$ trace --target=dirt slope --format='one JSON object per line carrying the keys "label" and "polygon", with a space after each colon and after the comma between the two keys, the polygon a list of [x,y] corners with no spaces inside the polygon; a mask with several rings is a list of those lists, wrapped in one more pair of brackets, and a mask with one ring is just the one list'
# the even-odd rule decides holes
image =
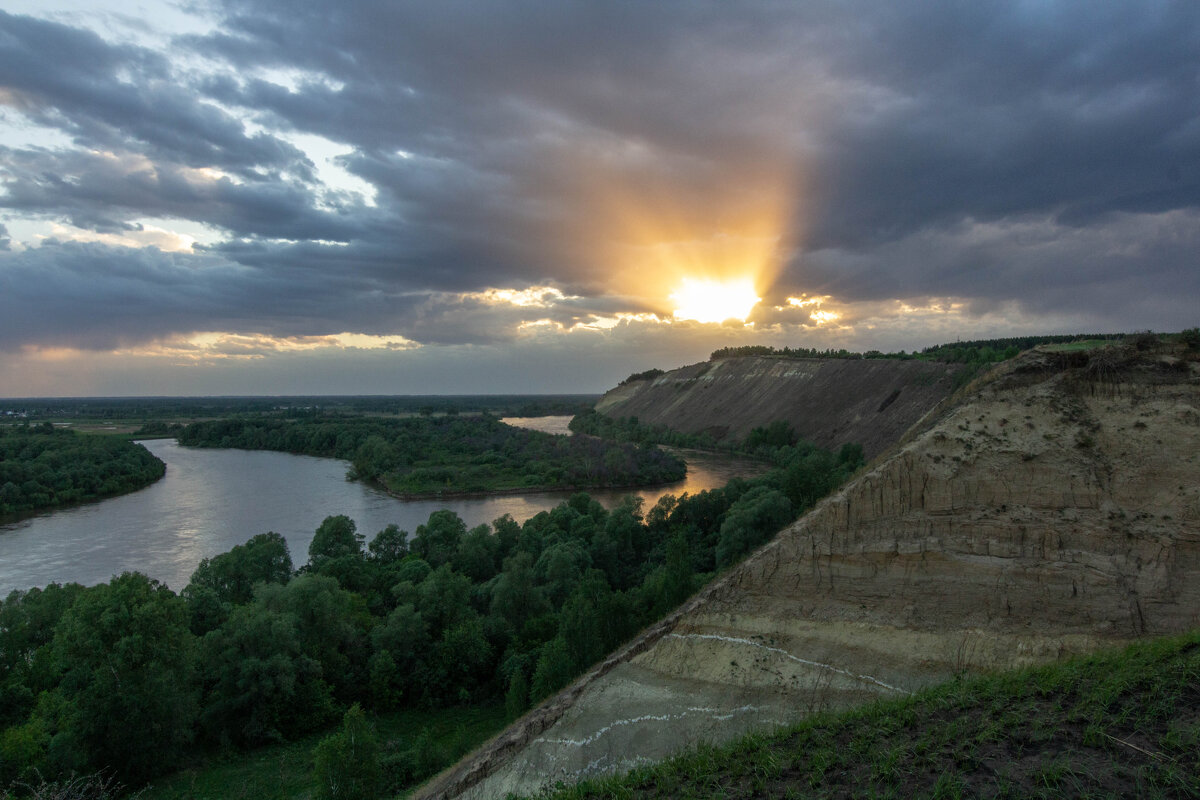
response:
{"label": "dirt slope", "polygon": [[833,448],[847,442],[860,443],[871,457],[893,442],[934,405],[949,394],[961,365],[886,359],[785,359],[761,357],[739,357],[700,363],[676,369],[651,380],[634,381],[609,391],[596,405],[598,411],[612,417],[636,416],[644,423],[662,424],[687,433],[708,432],[717,439],[741,439],[752,429],[780,419],[787,420],[800,435],[824,447]]}
{"label": "dirt slope", "polygon": [[656,759],[701,740],[724,740],[745,731],[793,720],[807,710],[843,706],[910,691],[961,672],[1042,662],[1146,636],[1200,627],[1200,364],[1168,355],[1101,351],[1066,357],[1032,353],[991,373],[966,399],[913,433],[872,467],[600,667],[504,732],[493,743],[426,787],[420,796],[492,798]]}

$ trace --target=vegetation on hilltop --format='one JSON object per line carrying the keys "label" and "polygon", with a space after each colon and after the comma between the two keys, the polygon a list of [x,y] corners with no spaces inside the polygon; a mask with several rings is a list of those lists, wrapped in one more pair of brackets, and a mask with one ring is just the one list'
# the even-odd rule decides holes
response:
{"label": "vegetation on hilltop", "polygon": [[486,416],[387,419],[372,417],[309,417],[294,419],[279,416],[245,417],[194,423],[178,433],[180,445],[272,450],[350,460],[352,478],[374,482],[397,494],[409,496],[491,492],[519,489],[569,489],[655,485],[681,480],[687,474],[683,460],[656,448],[602,441],[594,438],[559,436],[511,426]]}
{"label": "vegetation on hilltop", "polygon": [[1013,357],[1020,352],[1042,344],[1061,344],[1085,340],[1120,341],[1128,337],[1124,334],[1076,334],[1008,337],[991,339],[962,341],[928,347],[919,352],[908,353],[904,351],[889,353],[873,350],[864,352],[796,347],[778,348],[762,345],[719,348],[710,355],[710,360],[734,357],[755,356],[795,359],[877,359],[926,360],[966,364],[993,363]]}
{"label": "vegetation on hilltop", "polygon": [[81,434],[68,430],[55,429],[49,422],[33,426],[25,425],[0,427],[0,518],[30,514],[38,511],[121,494],[142,488],[161,478],[165,472],[165,464],[140,445],[121,439]]}
{"label": "vegetation on hilltop", "polygon": [[[773,450],[776,469],[754,480],[734,480],[721,489],[663,499],[646,513],[634,497],[608,511],[585,493],[519,524],[507,516],[469,530],[453,511],[437,511],[411,535],[391,525],[368,542],[347,516],[328,517],[315,533],[305,566],[295,571],[284,538],[268,532],[200,564],[181,595],[135,572],[94,587],[54,586],[9,594],[0,607],[0,787],[41,774],[54,781],[106,768],[132,787],[178,765],[196,748],[213,753],[299,739],[328,726],[356,702],[368,713],[503,705],[513,717],[558,689],[644,626],[671,610],[715,573],[761,543],[861,464],[799,442]],[[416,741],[407,748],[380,752],[385,790],[392,792],[446,765]]]}

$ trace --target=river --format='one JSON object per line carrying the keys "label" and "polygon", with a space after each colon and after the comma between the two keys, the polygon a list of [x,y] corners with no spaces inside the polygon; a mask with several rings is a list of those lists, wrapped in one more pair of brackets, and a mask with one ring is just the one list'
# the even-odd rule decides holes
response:
{"label": "river", "polygon": [[[471,527],[510,513],[519,522],[563,502],[568,494],[550,493],[404,502],[363,484],[345,480],[348,462],[275,452],[186,448],[167,438],[142,443],[167,464],[166,476],[154,484],[131,494],[40,515],[0,526],[0,598],[12,590],[72,581],[93,586],[129,569],[142,572],[178,591],[184,587],[201,559],[222,553],[260,533],[274,531],[286,537],[296,567],[307,561],[307,549],[317,526],[327,515],[349,515],[368,540],[391,522],[412,533],[435,510],[451,508]],[[679,483],[647,490],[590,493],[608,508],[630,493],[643,497],[648,510],[664,493],[693,493],[723,485],[732,477],[759,473],[762,464],[687,451],[688,477]],[[505,421],[562,433],[569,416]]]}

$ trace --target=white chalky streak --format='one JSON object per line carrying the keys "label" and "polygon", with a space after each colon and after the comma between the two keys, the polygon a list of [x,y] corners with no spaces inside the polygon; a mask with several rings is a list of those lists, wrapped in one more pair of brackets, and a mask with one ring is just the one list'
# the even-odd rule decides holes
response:
{"label": "white chalky streak", "polygon": [[888,684],[872,676],[852,672],[832,665],[800,658],[781,648],[771,646],[745,638],[724,636],[713,634],[704,634],[692,633],[686,634],[670,633],[667,637],[682,639],[693,638],[714,640],[747,645],[759,648],[782,655],[789,659],[802,664],[828,670],[860,680],[870,682],[889,690],[903,694],[911,694],[911,692]]}
{"label": "white chalky streak", "polygon": [[541,737],[533,740],[533,744],[543,743],[581,747],[588,745],[605,735],[611,730],[616,727],[636,724],[649,721],[664,722],[683,718],[689,714],[700,713],[715,714],[714,718],[720,720],[727,720],[739,713],[761,710],[758,706],[746,705],[738,708],[729,710],[705,707],[690,707],[680,713],[655,715],[649,714],[627,719],[618,720],[597,730],[589,736],[583,739],[574,739],[560,738],[552,739]]}

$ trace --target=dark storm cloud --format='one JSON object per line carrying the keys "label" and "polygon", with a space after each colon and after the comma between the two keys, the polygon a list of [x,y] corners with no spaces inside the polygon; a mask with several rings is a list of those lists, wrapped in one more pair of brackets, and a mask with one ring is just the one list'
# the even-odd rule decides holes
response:
{"label": "dark storm cloud", "polygon": [[[613,310],[611,302],[561,297],[556,291],[530,297],[530,305],[518,305],[489,295],[395,291],[391,282],[371,278],[365,271],[348,274],[296,264],[290,269],[261,269],[247,264],[255,259],[245,255],[238,263],[216,254],[169,253],[153,248],[134,249],[100,244],[49,240],[38,248],[3,254],[0,270],[0,351],[30,346],[52,346],[101,351],[168,339],[177,332],[244,331],[290,340],[352,332],[383,336],[398,334],[422,344],[505,343],[518,338],[522,323],[547,320],[567,328],[589,323]],[[307,245],[310,262],[339,262],[338,246]]]}
{"label": "dark storm cloud", "polygon": [[[94,151],[0,150],[7,193],[2,204],[10,209],[45,216],[58,216],[82,228],[106,232],[131,229],[125,219],[142,216],[182,218],[218,227],[235,236],[348,241],[357,236],[369,216],[357,203],[334,213],[314,208],[315,193],[304,182],[283,180],[236,183],[227,177],[212,178],[169,162],[154,163],[137,154],[102,154]],[[351,217],[349,211],[362,212]]]}
{"label": "dark storm cloud", "polygon": [[256,175],[255,169],[304,171],[308,166],[301,151],[270,135],[247,136],[241,123],[181,84],[166,57],[131,45],[110,45],[94,33],[59,24],[0,12],[0,73],[14,105],[36,122],[60,128],[82,146],[123,150],[136,143],[138,152],[193,167],[213,167],[241,175]]}
{"label": "dark storm cloud", "polygon": [[[878,284],[916,293],[946,291],[917,264],[905,268],[884,260],[884,252],[907,238],[971,222],[1011,219],[1053,220],[1069,238],[1074,228],[1105,225],[1113,212],[1152,214],[1195,206],[1200,198],[1200,8],[1192,3],[1004,3],[608,4],[442,3],[435,8],[370,2],[344,7],[230,1],[229,34],[206,42],[243,66],[296,59],[294,41],[307,41],[301,64],[345,84],[338,92],[319,85],[297,95],[252,82],[225,97],[358,146],[348,166],[420,218],[448,220],[453,230],[485,231],[482,248],[528,265],[551,256],[544,268],[580,278],[585,257],[552,239],[554,200],[540,171],[550,159],[575,157],[582,166],[606,142],[638,143],[654,156],[647,168],[678,189],[683,214],[703,205],[704,192],[733,192],[757,155],[798,161],[810,190],[796,222],[805,251],[839,249],[866,261],[860,278],[796,259],[783,282],[819,291],[834,285],[850,299],[875,296]],[[1034,301],[1053,275],[1028,276],[1021,248],[995,246],[993,279],[955,289]],[[388,158],[397,148],[427,159],[436,169]],[[539,252],[525,253],[512,239],[538,241]],[[603,230],[575,245],[581,250],[604,240]],[[480,264],[480,253],[463,241],[461,252]],[[966,260],[971,251],[940,254]],[[1006,272],[1021,285],[1003,285]]]}
{"label": "dark storm cloud", "polygon": [[[195,257],[69,246],[3,254],[0,279],[30,306],[56,309],[57,326],[16,307],[0,326],[0,344],[54,337],[99,342],[153,338],[175,330],[232,329],[291,335],[367,330],[441,343],[504,341],[535,311],[445,294],[554,284],[568,295],[544,309],[543,317],[568,328],[598,315],[649,310],[630,287],[611,284],[616,258],[636,245],[627,217],[660,216],[675,237],[703,239],[737,230],[739,215],[781,192],[790,207],[780,237],[792,250],[770,294],[777,305],[790,293],[832,294],[841,302],[954,295],[983,310],[1013,300],[1030,312],[1090,313],[1117,326],[1182,326],[1200,297],[1194,258],[1200,198],[1200,6],[1193,2],[717,2],[490,1],[425,3],[226,0],[216,33],[178,39],[172,55],[105,41],[87,30],[0,13],[0,76],[6,105],[73,138],[78,149],[9,148],[0,152],[9,215],[24,214],[103,232],[128,231],[139,217],[176,217],[212,225],[224,238]],[[312,133],[352,148],[338,163],[375,188],[374,204],[320,183],[313,162],[284,137]],[[180,284],[176,296],[121,271],[122,260]],[[120,309],[127,290],[156,306],[135,320]]]}

